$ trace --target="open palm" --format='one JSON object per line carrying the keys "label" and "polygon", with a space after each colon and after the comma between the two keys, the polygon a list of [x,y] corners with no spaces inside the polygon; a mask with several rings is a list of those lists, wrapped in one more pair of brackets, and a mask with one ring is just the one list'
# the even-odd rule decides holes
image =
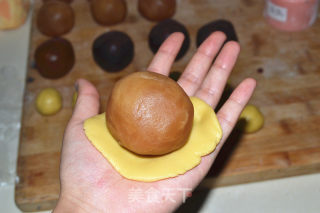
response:
{"label": "open palm", "polygon": [[[80,79],[78,83],[78,98],[74,112],[66,130],[63,143],[60,171],[61,189],[60,197],[55,212],[169,212],[173,211],[183,202],[185,198],[199,183],[205,176],[215,159],[219,151],[235,125],[239,115],[251,96],[255,87],[255,79],[246,79],[236,88],[217,114],[223,133],[223,137],[213,153],[203,157],[201,162],[198,166],[182,175],[176,177],[154,182],[148,183],[129,180],[121,176],[95,148],[86,137],[83,128],[83,122],[88,118],[98,114],[99,106],[99,95],[95,87],[86,80]],[[240,50],[238,43],[234,42],[226,42],[212,66],[213,60],[219,51],[226,38],[222,32],[215,32],[200,46],[183,73],[178,82],[189,96],[197,96],[215,108],[221,96],[230,73],[235,63]],[[183,39],[183,33],[173,33],[162,45],[149,66],[148,71],[155,72],[165,75],[169,74],[171,66],[181,46]]]}

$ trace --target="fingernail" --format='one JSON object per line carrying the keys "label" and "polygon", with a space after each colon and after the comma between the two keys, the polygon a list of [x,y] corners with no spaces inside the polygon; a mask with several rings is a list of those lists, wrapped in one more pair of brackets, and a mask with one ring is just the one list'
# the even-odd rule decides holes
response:
{"label": "fingernail", "polygon": [[78,82],[78,80],[75,84],[75,89],[77,93],[78,91],[78,86],[79,88]]}

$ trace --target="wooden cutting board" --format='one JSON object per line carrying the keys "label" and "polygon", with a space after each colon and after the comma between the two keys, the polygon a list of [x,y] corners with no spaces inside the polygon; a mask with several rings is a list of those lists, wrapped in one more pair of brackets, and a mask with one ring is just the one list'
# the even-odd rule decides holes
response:
{"label": "wooden cutting board", "polygon": [[[182,71],[195,51],[195,37],[198,29],[207,22],[221,18],[228,19],[234,23],[242,49],[239,59],[231,77],[231,82],[234,86],[246,77],[252,77],[258,80],[258,86],[251,103],[259,106],[265,117],[265,125],[262,130],[254,134],[243,135],[236,131],[232,134],[202,186],[213,187],[312,173],[320,171],[320,59],[320,21],[306,31],[297,33],[282,33],[271,28],[263,18],[263,1],[243,0],[226,1],[222,0],[185,0],[178,2],[178,8],[174,18],[186,25],[191,37],[191,46],[186,56],[173,65],[173,70]],[[49,38],[41,34],[33,24],[28,72],[24,98],[23,117],[21,123],[21,135],[17,169],[19,180],[16,185],[15,199],[19,208],[24,211],[32,211],[50,209],[54,207],[59,195],[59,162],[61,145],[64,129],[72,111],[71,103],[75,80],[80,77],[88,79],[95,84],[101,94],[102,106],[104,106],[110,90],[115,81],[128,73],[146,68],[153,55],[149,49],[147,41],[149,31],[155,23],[147,21],[138,14],[136,7],[137,1],[128,1],[128,15],[123,23],[110,27],[103,27],[96,24],[91,17],[87,0],[78,0],[71,3],[77,17],[74,29],[64,37],[70,40],[74,47],[76,55],[76,64],[70,73],[62,79],[50,80],[42,78],[33,67],[35,47]],[[91,48],[94,39],[100,34],[110,30],[120,30],[129,34],[135,45],[135,56],[133,62],[122,72],[111,74],[103,71],[93,62]],[[48,117],[43,117],[36,112],[34,105],[36,94],[45,87],[55,87],[63,94],[63,108],[58,114]],[[36,1],[34,9],[33,22],[35,24],[35,18],[42,1]]]}

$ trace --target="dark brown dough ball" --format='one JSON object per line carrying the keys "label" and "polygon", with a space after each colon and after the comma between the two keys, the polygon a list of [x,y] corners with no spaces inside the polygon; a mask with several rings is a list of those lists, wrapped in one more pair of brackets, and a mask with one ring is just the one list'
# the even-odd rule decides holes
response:
{"label": "dark brown dough ball", "polygon": [[68,4],[62,1],[46,1],[48,2],[44,3],[38,12],[37,17],[37,26],[39,30],[39,31],[48,36],[57,37],[67,33],[73,28],[75,20],[74,13],[72,7]]}
{"label": "dark brown dough ball", "polygon": [[121,22],[125,19],[127,11],[126,1],[122,0],[91,0],[91,13],[94,19],[98,24],[105,25],[113,25]]}
{"label": "dark brown dough ball", "polygon": [[193,122],[193,106],[189,98],[182,88],[174,81],[166,76],[150,72],[136,72],[118,81],[112,90],[111,95],[107,104],[106,113],[107,126],[112,135],[122,146],[135,153],[143,155],[160,155],[172,152],[182,147],[187,141],[191,131]]}
{"label": "dark brown dough ball", "polygon": [[122,32],[118,31],[111,31],[101,35],[95,39],[92,50],[93,52],[93,57],[95,61],[100,67],[106,71],[113,72],[119,71],[123,69],[130,64],[133,58],[134,54],[134,45],[132,41],[128,35]]}
{"label": "dark brown dough ball", "polygon": [[238,39],[234,28],[231,22],[227,20],[220,19],[209,23],[205,25],[198,30],[197,37],[197,47],[199,47],[204,40],[211,34],[216,31],[220,31],[226,34],[227,38],[225,42],[232,41],[238,41]]}
{"label": "dark brown dough ball", "polygon": [[36,66],[39,72],[42,76],[47,78],[54,79],[60,78],[67,74],[72,68],[75,62],[75,58],[74,51],[72,45],[68,40],[61,38],[53,38],[39,45],[35,52],[35,58]]}
{"label": "dark brown dough ball", "polygon": [[184,56],[188,49],[190,44],[190,41],[189,34],[186,28],[180,23],[172,19],[168,19],[161,22],[154,26],[149,34],[149,46],[153,53],[156,53],[161,45],[167,38],[171,34],[175,32],[181,32],[183,33],[185,37],[181,48],[175,60],[178,60]]}
{"label": "dark brown dough ball", "polygon": [[73,0],[43,0],[43,2],[54,1],[62,1],[70,4],[71,2],[72,4]]}
{"label": "dark brown dough ball", "polygon": [[138,9],[142,16],[151,21],[161,21],[170,18],[175,14],[176,6],[176,0],[139,0],[138,5]]}
{"label": "dark brown dough ball", "polygon": [[169,77],[175,81],[178,81],[182,73],[178,71],[173,71],[169,73]]}

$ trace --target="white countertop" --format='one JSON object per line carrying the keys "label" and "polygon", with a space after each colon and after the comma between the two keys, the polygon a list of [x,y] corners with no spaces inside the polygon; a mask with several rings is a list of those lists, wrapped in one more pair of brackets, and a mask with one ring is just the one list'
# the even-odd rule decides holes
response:
{"label": "white countertop", "polygon": [[[21,109],[22,107],[22,97],[25,84],[25,79],[27,67],[27,61],[30,33],[30,16],[27,23],[22,27],[17,30],[2,32],[0,30],[0,208],[0,212],[5,212],[9,213],[20,212],[14,202],[14,187],[16,162],[19,139]],[[195,193],[193,197],[189,199],[187,209],[191,212],[235,212],[239,213],[258,212],[288,212],[293,213],[297,212],[320,213],[320,174],[313,174],[275,180],[217,188],[202,194]]]}

